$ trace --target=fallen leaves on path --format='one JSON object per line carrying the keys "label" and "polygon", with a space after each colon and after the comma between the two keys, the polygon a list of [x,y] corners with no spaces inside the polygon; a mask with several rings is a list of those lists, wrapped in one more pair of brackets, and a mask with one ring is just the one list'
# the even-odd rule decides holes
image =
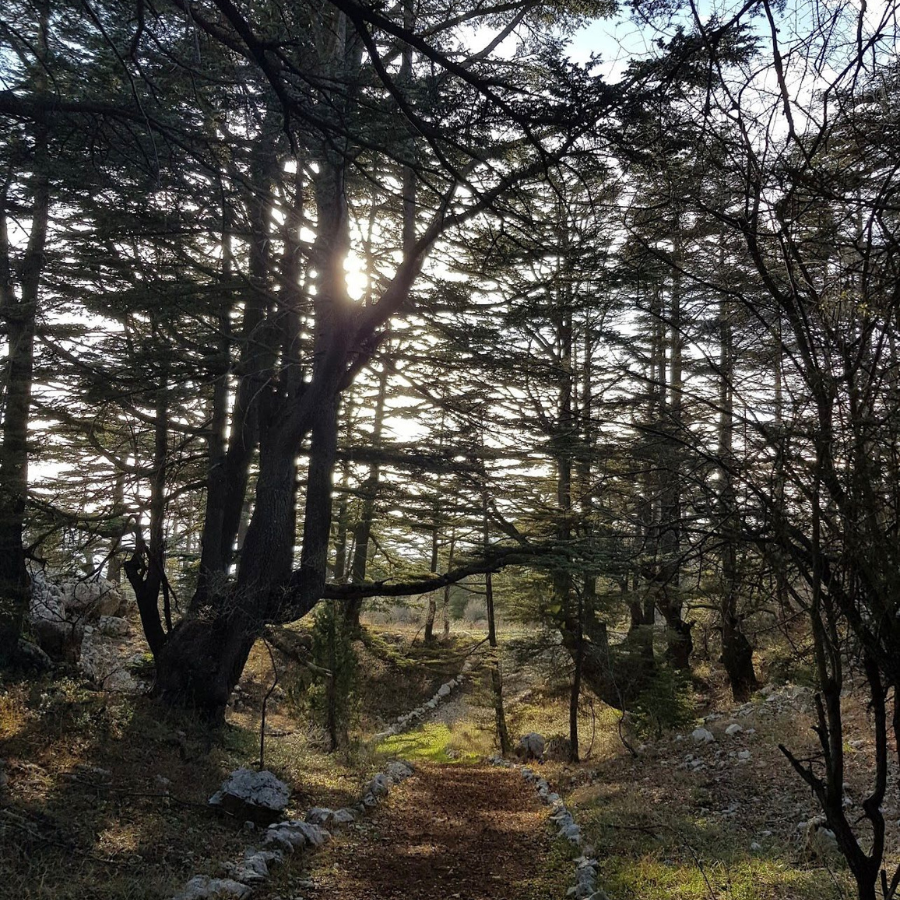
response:
{"label": "fallen leaves on path", "polygon": [[484,766],[422,765],[415,776],[393,791],[388,800],[368,817],[337,840],[320,860],[322,867],[316,872],[316,900],[393,900],[398,897],[410,900],[505,900],[543,897],[539,886],[545,874],[551,839],[545,826],[546,811],[516,772]]}

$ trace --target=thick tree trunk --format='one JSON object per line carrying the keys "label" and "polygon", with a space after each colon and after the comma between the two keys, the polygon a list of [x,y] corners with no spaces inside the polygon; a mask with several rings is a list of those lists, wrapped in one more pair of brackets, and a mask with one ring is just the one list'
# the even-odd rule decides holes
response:
{"label": "thick tree trunk", "polygon": [[[214,393],[214,421],[211,427],[208,448],[211,464],[214,453],[217,460],[210,466],[207,484],[207,504],[203,530],[199,582],[191,605],[196,609],[203,605],[211,592],[222,589],[232,562],[246,499],[251,466],[260,439],[260,403],[266,392],[266,382],[275,361],[278,332],[269,323],[270,208],[272,183],[279,169],[270,115],[263,126],[264,136],[257,143],[257,153],[253,165],[247,214],[251,229],[248,278],[249,288],[244,299],[240,341],[240,356],[236,372],[238,383],[231,413],[230,434],[227,448],[223,448],[222,418],[227,397],[227,374],[223,373]],[[232,266],[230,226],[226,212],[223,231],[223,283],[229,284]],[[225,326],[220,351],[227,366],[230,325]],[[230,319],[230,309],[222,317]]]}
{"label": "thick tree trunk", "polygon": [[157,658],[157,693],[167,704],[191,707],[214,722],[222,718],[229,697],[242,672],[254,643],[267,624],[299,618],[315,606],[324,588],[331,509],[331,481],[336,453],[336,399],[322,405],[313,427],[308,474],[303,549],[298,572],[292,575],[295,520],[295,455],[280,453],[271,460],[264,454],[259,477],[254,514],[247,536],[238,580],[231,594],[216,596],[214,605],[189,616],[176,626]]}
{"label": "thick tree trunk", "polygon": [[[0,198],[3,204],[0,214],[0,311],[6,327],[8,346],[4,369],[6,387],[0,456],[0,667],[14,664],[19,656],[19,646],[30,597],[30,583],[25,561],[24,540],[24,520],[28,488],[28,427],[30,419],[34,363],[34,340],[40,287],[49,222],[50,195],[49,186],[48,134],[46,127],[38,126],[35,132],[30,233],[20,271],[18,297],[14,288],[7,223],[6,197]],[[45,4],[41,10],[40,53],[46,52],[47,8]]]}
{"label": "thick tree trunk", "polygon": [[662,596],[666,599],[656,602],[666,624],[666,660],[677,670],[686,671],[690,670],[690,657],[693,651],[692,623],[685,622],[682,617],[682,607],[680,601],[675,602],[666,597],[667,590],[663,589]]}
{"label": "thick tree trunk", "polygon": [[[225,499],[229,489],[226,461],[227,455],[228,406],[231,336],[230,302],[226,300],[226,309],[217,317],[219,336],[216,362],[212,365],[213,389],[209,404],[209,427],[207,437],[206,503],[201,538],[201,556],[197,588],[195,595],[199,602],[210,592],[223,589],[226,573],[222,553]],[[231,273],[230,235],[226,233],[223,237],[223,282],[227,283]]]}
{"label": "thick tree trunk", "polygon": [[[237,580],[231,590],[217,592],[192,605],[190,615],[176,626],[157,658],[157,693],[166,703],[192,707],[213,720],[222,718],[228,697],[240,676],[253,644],[267,624],[295,620],[310,611],[321,597],[325,586],[331,525],[332,481],[336,458],[338,397],[345,381],[354,334],[350,321],[353,308],[346,293],[343,265],[346,252],[347,229],[341,161],[333,166],[323,159],[316,188],[320,227],[313,255],[319,278],[315,298],[317,331],[315,361],[311,380],[298,396],[286,391],[269,393],[261,435],[255,503],[242,550]],[[294,570],[296,515],[296,460],[302,439],[311,434],[299,569]]]}

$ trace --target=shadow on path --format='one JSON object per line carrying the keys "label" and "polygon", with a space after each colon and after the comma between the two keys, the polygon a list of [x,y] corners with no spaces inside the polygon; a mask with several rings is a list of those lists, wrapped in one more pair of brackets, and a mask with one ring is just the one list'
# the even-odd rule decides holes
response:
{"label": "shadow on path", "polygon": [[546,826],[547,814],[528,785],[515,772],[486,766],[426,764],[369,817],[340,837],[316,862],[316,900],[390,900],[402,898],[406,900],[544,900],[547,896],[548,865],[552,841]]}

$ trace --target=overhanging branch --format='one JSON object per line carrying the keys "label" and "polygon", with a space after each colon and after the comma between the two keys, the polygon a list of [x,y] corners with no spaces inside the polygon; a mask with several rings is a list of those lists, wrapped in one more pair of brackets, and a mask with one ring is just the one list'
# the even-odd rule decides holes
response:
{"label": "overhanging branch", "polygon": [[323,594],[323,599],[345,600],[360,599],[377,596],[386,597],[410,596],[427,593],[458,582],[470,576],[496,572],[509,565],[532,565],[540,561],[545,564],[551,556],[560,556],[556,547],[544,547],[522,548],[518,547],[497,550],[489,556],[473,561],[442,574],[393,584],[387,580],[357,584],[327,584]]}

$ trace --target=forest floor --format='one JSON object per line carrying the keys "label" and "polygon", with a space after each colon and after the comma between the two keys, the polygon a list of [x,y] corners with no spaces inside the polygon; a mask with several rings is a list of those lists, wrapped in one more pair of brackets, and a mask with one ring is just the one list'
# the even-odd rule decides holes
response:
{"label": "forest floor", "polygon": [[[778,748],[781,742],[803,757],[813,751],[812,691],[792,684],[758,693],[749,704],[734,704],[721,684],[697,683],[692,694],[693,709],[683,723],[629,738],[634,753],[621,741],[617,712],[587,703],[580,714],[581,762],[575,766],[558,760],[533,765],[563,797],[601,864],[599,882],[611,900],[839,900],[856,896],[848,869],[837,855],[815,856],[805,847],[801,825],[819,814],[816,802]],[[439,708],[431,720],[416,730],[386,741],[384,751],[415,761],[449,761],[472,765],[495,751],[493,712],[487,676],[477,671],[466,692]],[[520,666],[509,653],[507,657],[506,700],[512,736],[535,730],[547,736],[566,734],[568,712],[565,694],[537,661]],[[871,769],[871,724],[863,701],[849,695],[846,704],[847,802],[862,803]],[[900,814],[895,801],[884,803],[889,823],[888,847],[900,847]],[[694,727],[707,727],[716,740],[698,745],[690,738]],[[898,772],[891,770],[889,796],[898,796]],[[740,733],[726,735],[729,724],[740,724]],[[565,897],[565,885],[547,898]]]}
{"label": "forest floor", "polygon": [[[260,708],[275,679],[269,652],[261,644],[255,648],[223,728],[211,731],[188,715],[170,714],[146,697],[98,691],[76,674],[0,684],[0,900],[167,900],[195,874],[222,875],[221,866],[259,838],[243,830],[243,823],[215,813],[206,802],[233,769],[258,765],[260,746]],[[308,712],[300,705],[308,687],[308,676],[275,651],[279,683],[268,704],[264,764],[293,789],[288,815],[299,815],[311,805],[338,807],[356,802],[366,781],[383,765],[383,758],[361,740],[343,752],[328,753],[324,731],[310,725]],[[364,677],[360,679],[358,732],[364,739],[401,713],[432,696],[438,686],[461,670],[469,638],[429,647],[396,635],[373,633],[357,648]]]}
{"label": "forest floor", "polygon": [[[74,679],[0,685],[0,891],[3,900],[166,900],[196,873],[213,875],[254,840],[237,821],[212,814],[205,801],[232,769],[259,760],[259,708],[274,679],[269,652],[259,646],[253,656],[224,729],[212,734],[186,717],[166,716],[147,698],[103,694]],[[810,692],[789,687],[737,708],[719,688],[696,683],[687,721],[632,738],[633,754],[620,740],[618,713],[586,701],[580,714],[582,763],[546,762],[539,771],[563,797],[601,861],[600,883],[612,900],[833,900],[854,896],[847,871],[837,859],[810,858],[797,827],[817,814],[816,804],[777,748],[780,742],[803,754],[811,748]],[[553,837],[533,792],[514,771],[485,767],[483,760],[495,751],[493,710],[487,671],[476,664],[463,692],[456,692],[424,726],[371,748],[363,740],[348,752],[329,754],[296,701],[306,691],[302,675],[275,654],[280,674],[267,719],[266,765],[293,788],[292,815],[314,804],[335,807],[355,802],[365,781],[389,758],[409,758],[419,770],[368,817],[338,837],[323,853],[290,861],[254,896],[260,900],[387,900],[402,896],[417,900],[561,900],[573,874],[571,849]],[[425,648],[418,635],[372,628],[360,647],[360,734],[365,737],[432,695],[438,685],[456,673],[479,640],[477,633]],[[508,720],[513,739],[533,729],[548,737],[567,732],[565,670],[555,658],[523,657],[511,646],[504,658]],[[864,705],[850,697],[846,727],[848,795],[858,804],[864,796],[871,759],[870,725]],[[886,803],[891,848],[900,843],[900,808]],[[697,745],[689,735],[702,722],[716,741]],[[725,735],[729,723],[741,724],[741,734]],[[890,796],[897,796],[897,773],[892,771]]]}
{"label": "forest floor", "polygon": [[425,763],[370,816],[350,828],[311,861],[312,869],[303,883],[313,888],[316,900],[338,900],[352,896],[356,900],[448,900],[453,897],[471,900],[540,900],[564,896],[563,872],[557,871],[565,857],[555,848],[547,826],[548,809],[540,804],[533,790],[516,772],[479,765]]}

